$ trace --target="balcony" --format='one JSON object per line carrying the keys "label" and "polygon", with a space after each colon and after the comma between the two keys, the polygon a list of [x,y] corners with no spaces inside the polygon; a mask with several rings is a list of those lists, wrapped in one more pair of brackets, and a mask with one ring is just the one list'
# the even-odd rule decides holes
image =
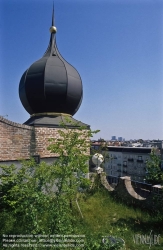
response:
{"label": "balcony", "polygon": [[139,163],[143,163],[143,160],[141,159],[137,159],[138,164]]}

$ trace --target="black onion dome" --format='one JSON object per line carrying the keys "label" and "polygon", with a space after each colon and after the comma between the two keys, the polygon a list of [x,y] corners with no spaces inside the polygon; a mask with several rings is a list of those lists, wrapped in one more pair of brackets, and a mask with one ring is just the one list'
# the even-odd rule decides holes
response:
{"label": "black onion dome", "polygon": [[52,27],[50,28],[51,34],[49,45],[43,57],[39,60],[33,63],[24,73],[21,78],[19,86],[19,94],[22,104],[26,110],[29,114],[44,113],[50,112],[55,113],[63,113],[73,115],[76,113],[80,106],[82,99],[83,92],[82,89],[82,83],[81,78],[79,74],[76,69],[72,66],[62,57],[57,48],[55,35],[56,29],[54,26],[54,10],[53,8],[52,23]]}

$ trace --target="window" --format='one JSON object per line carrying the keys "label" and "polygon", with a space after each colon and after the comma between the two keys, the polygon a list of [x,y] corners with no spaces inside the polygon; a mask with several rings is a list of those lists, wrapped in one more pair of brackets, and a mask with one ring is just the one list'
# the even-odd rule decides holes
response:
{"label": "window", "polygon": [[142,160],[142,156],[138,156],[138,160]]}
{"label": "window", "polygon": [[127,166],[127,162],[125,160],[123,163],[124,166]]}

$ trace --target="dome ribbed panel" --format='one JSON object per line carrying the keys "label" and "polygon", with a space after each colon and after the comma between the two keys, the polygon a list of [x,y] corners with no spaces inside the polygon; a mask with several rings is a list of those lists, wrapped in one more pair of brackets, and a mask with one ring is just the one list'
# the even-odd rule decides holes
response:
{"label": "dome ribbed panel", "polygon": [[50,57],[48,58],[45,70],[45,77],[44,81],[45,87],[45,93],[47,101],[54,100],[54,101],[56,100],[59,102],[65,101],[66,99],[67,81],[66,71],[63,63],[59,58],[55,56],[56,57]]}
{"label": "dome ribbed panel", "polygon": [[31,108],[26,95],[25,86],[25,82],[27,71],[27,69],[22,76],[21,81],[20,79],[19,92],[19,96],[22,103],[24,107],[27,111],[28,113],[32,114],[33,112]]}

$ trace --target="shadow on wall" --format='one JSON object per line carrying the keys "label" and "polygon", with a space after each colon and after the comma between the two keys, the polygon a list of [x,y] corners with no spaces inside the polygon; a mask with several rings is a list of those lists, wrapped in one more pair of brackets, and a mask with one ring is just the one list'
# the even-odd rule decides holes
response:
{"label": "shadow on wall", "polygon": [[35,127],[32,127],[31,134],[31,138],[29,147],[30,155],[35,155],[36,153],[36,140]]}

